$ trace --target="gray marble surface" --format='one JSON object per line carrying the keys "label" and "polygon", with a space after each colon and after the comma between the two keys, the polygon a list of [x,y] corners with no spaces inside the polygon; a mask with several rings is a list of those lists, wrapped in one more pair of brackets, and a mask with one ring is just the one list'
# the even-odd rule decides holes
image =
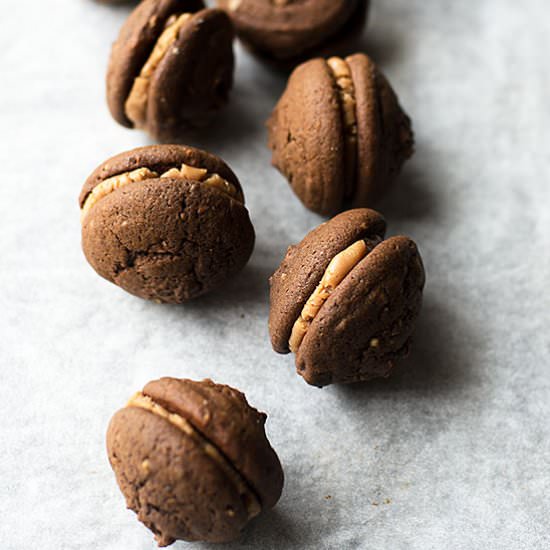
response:
{"label": "gray marble surface", "polygon": [[[321,219],[303,209],[279,174],[271,168],[263,124],[285,83],[238,48],[236,83],[231,104],[208,133],[189,141],[223,156],[240,176],[257,233],[257,247],[246,270],[221,290],[182,308],[142,302],[100,279],[85,262],[80,249],[78,191],[87,174],[109,155],[149,142],[143,134],[122,129],[110,119],[104,103],[104,72],[110,44],[128,11],[84,0],[2,1],[4,16],[0,24],[0,110],[2,187],[0,205],[0,406],[3,453],[0,480],[0,548],[5,549],[153,549],[152,536],[125,507],[106,459],[103,436],[111,414],[148,380],[163,375],[213,378],[244,390],[252,404],[270,413],[266,430],[286,469],[286,488],[277,509],[254,522],[239,542],[224,549],[544,549],[550,547],[550,426],[550,184],[550,76],[547,53],[550,49],[548,6],[544,0],[486,0],[479,2],[376,0],[362,47],[381,64],[414,121],[418,149],[397,186],[378,208],[388,217],[390,234],[408,234],[418,242],[427,266],[428,282],[413,353],[392,380],[350,387],[310,388],[295,375],[292,358],[274,355],[267,339],[267,278],[277,266],[288,244],[297,241]],[[174,548],[215,548],[210,545],[177,543]]]}

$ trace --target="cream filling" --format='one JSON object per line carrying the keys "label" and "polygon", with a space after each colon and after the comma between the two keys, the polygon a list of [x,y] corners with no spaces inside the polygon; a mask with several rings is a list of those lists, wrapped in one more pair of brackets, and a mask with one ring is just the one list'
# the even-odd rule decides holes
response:
{"label": "cream filling", "polygon": [[140,73],[135,79],[130,93],[125,104],[125,113],[129,120],[138,128],[142,128],[146,125],[147,111],[147,105],[150,83],[151,78],[164,57],[177,39],[180,30],[189,20],[193,16],[189,12],[178,16],[174,15],[169,18],[166,24],[166,27],[158,39],[152,52]]}
{"label": "cream filling", "polygon": [[335,256],[331,261],[326,269],[320,282],[305,304],[299,317],[294,324],[292,330],[289,342],[289,347],[292,352],[296,353],[304,338],[309,327],[323,305],[337,287],[351,271],[369,252],[369,248],[364,240],[359,240]]}
{"label": "cream filling", "polygon": [[[251,491],[247,483],[241,475],[221,453],[216,447],[209,442],[192,426],[190,422],[178,414],[172,413],[141,392],[137,392],[127,403],[127,407],[138,407],[148,411],[166,420],[179,429],[201,447],[204,453],[217,464],[228,477],[237,489],[247,511],[249,519],[258,515],[262,509],[259,501],[255,494]],[[146,465],[141,464],[144,469],[148,470],[150,466],[148,461]],[[233,515],[228,511],[228,515]]]}
{"label": "cream filling", "polygon": [[356,102],[355,89],[350,69],[348,63],[344,60],[338,57],[331,57],[326,61],[333,74],[338,90],[339,97],[342,108],[345,138],[345,173],[346,197],[350,197],[353,192],[358,152]]}
{"label": "cream filling", "polygon": [[215,188],[223,192],[239,202],[243,201],[241,193],[236,186],[215,173],[209,173],[207,169],[193,167],[182,163],[181,168],[172,168],[160,175],[156,172],[146,167],[142,167],[132,171],[119,174],[111,177],[101,182],[93,188],[86,198],[81,210],[81,220],[82,222],[93,206],[103,198],[114,191],[131,183],[157,178],[183,178],[200,182]]}
{"label": "cream filling", "polygon": [[239,189],[233,184],[216,173],[209,173],[207,169],[193,167],[182,163],[181,168],[173,168],[164,173],[159,177],[164,178],[177,178],[179,177],[200,182],[211,187],[213,187],[223,192],[239,202],[243,202],[243,198]]}
{"label": "cream filling", "polygon": [[235,11],[239,8],[242,3],[242,0],[229,0],[228,7],[229,10],[231,11]]}

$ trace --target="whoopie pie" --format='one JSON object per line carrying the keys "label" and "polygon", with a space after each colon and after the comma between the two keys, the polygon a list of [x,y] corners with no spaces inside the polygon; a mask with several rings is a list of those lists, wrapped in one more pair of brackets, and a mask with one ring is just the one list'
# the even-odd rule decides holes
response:
{"label": "whoopie pie", "polygon": [[83,251],[88,261],[98,274],[136,296],[165,303],[182,303],[212,290],[243,268],[252,253],[255,237],[240,183],[231,169],[219,157],[204,151],[183,145],[158,145],[139,148],[118,155],[102,163],[85,182],[80,197]]}
{"label": "whoopie pie", "polygon": [[350,383],[388,376],[398,360],[408,354],[412,334],[421,306],[425,275],[422,261],[415,243],[407,237],[399,236],[384,239],[386,224],[380,213],[367,209],[355,209],[343,213],[315,228],[297,246],[291,246],[281,264],[270,280],[271,285],[269,327],[273,349],[280,353],[295,352],[297,372],[310,384],[321,387],[333,383]]}
{"label": "whoopie pie", "polygon": [[348,207],[369,207],[385,193],[401,169],[403,163],[413,154],[413,137],[410,120],[401,107],[391,86],[369,57],[363,54],[356,54],[345,58],[313,59],[297,67],[291,75],[286,88],[267,123],[269,131],[269,145],[272,150],[272,162],[288,180],[293,190],[306,207],[322,215],[332,215]]}
{"label": "whoopie pie", "polygon": [[154,534],[159,546],[166,546],[178,539],[192,541],[226,542],[236,539],[250,520],[262,512],[274,507],[281,495],[284,476],[280,462],[266,436],[264,427],[267,416],[249,405],[244,395],[236,389],[207,380],[195,381],[187,379],[163,378],[150,382],[113,416],[107,430],[107,449],[109,460],[127,505]]}
{"label": "whoopie pie", "polygon": [[165,141],[180,138],[190,131],[207,124],[218,110],[226,104],[233,81],[234,59],[233,48],[234,28],[225,11],[214,9],[205,9],[202,0],[143,0],[135,9],[124,24],[112,49],[107,76],[107,102],[112,115],[117,122],[129,128],[139,128],[147,131],[155,138]]}

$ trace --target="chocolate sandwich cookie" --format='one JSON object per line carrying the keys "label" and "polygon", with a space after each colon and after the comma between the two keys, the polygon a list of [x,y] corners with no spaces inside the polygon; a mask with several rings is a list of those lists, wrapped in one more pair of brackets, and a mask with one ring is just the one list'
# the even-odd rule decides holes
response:
{"label": "chocolate sandwich cookie", "polygon": [[82,246],[86,258],[98,274],[136,296],[166,303],[181,303],[212,290],[245,266],[253,249],[255,238],[239,181],[230,168],[217,156],[191,147],[175,145],[157,145],[137,149],[117,155],[100,165],[85,182],[80,197],[82,228]]}
{"label": "chocolate sandwich cookie", "polygon": [[181,137],[187,131],[205,125],[226,102],[233,82],[234,57],[233,50],[234,28],[229,18],[223,10],[205,9],[201,0],[143,0],[126,21],[112,50],[107,77],[107,100],[112,116],[121,124],[127,127],[144,129],[157,138],[163,140]]}
{"label": "chocolate sandwich cookie", "polygon": [[276,63],[282,67],[292,67],[305,59],[322,53],[326,50],[335,51],[334,47],[344,40],[348,42],[362,31],[367,15],[369,2],[365,0],[217,0],[217,5],[228,12],[234,22],[239,38],[253,52]]}
{"label": "chocolate sandwich cookie", "polygon": [[295,352],[297,371],[309,384],[321,387],[333,383],[351,383],[389,375],[398,359],[407,355],[414,326],[420,310],[425,279],[423,264],[415,243],[411,239],[401,236],[384,239],[385,221],[381,215],[370,209],[354,209],[341,214],[311,231],[298,245],[290,247],[281,265],[271,278],[269,329],[273,348],[279,353]]}
{"label": "chocolate sandwich cookie", "polygon": [[267,440],[264,427],[267,416],[249,405],[244,395],[233,388],[206,380],[199,382],[183,379],[163,378],[151,382],[131,398],[127,405],[113,416],[107,431],[107,448],[109,460],[127,505],[154,534],[159,546],[167,546],[176,540],[224,542],[236,539],[251,518],[275,506],[281,495],[283,484],[283,472],[279,459]]}
{"label": "chocolate sandwich cookie", "polygon": [[345,58],[314,59],[297,67],[290,77],[286,89],[268,121],[269,145],[273,153],[272,162],[288,180],[294,191],[307,208],[323,215],[331,215],[349,206],[356,207],[369,206],[383,194],[400,171],[403,164],[413,153],[413,138],[410,119],[403,111],[394,92],[384,76],[365,54],[356,54]]}

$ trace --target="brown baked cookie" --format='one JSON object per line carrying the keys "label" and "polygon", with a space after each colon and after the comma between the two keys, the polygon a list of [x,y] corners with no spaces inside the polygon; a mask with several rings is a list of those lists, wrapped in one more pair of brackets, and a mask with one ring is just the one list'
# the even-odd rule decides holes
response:
{"label": "brown baked cookie", "polygon": [[255,238],[239,181],[230,168],[219,157],[191,147],[176,145],[157,145],[140,148],[117,155],[100,165],[85,182],[79,199],[82,223],[82,246],[86,258],[98,274],[136,296],[166,303],[181,303],[212,290],[244,267],[252,252]]}
{"label": "brown baked cookie", "polygon": [[201,0],[143,0],[132,13],[122,28],[112,50],[107,76],[107,102],[114,120],[127,127],[144,129],[156,138],[163,140],[181,137],[185,132],[206,125],[215,113],[226,104],[233,81],[234,58],[232,45],[234,37],[233,25],[224,11],[215,9],[205,9]]}
{"label": "brown baked cookie", "polygon": [[335,51],[335,45],[351,39],[360,34],[365,24],[369,2],[365,0],[217,0],[217,5],[228,12],[234,22],[239,38],[252,52],[277,64],[282,67],[291,67],[308,58],[321,53],[328,49]]}
{"label": "brown baked cookie", "polygon": [[273,153],[272,162],[288,180],[294,191],[307,208],[324,215],[331,215],[349,206],[356,207],[369,206],[385,192],[400,170],[403,164],[413,153],[413,138],[410,119],[402,110],[395,94],[383,75],[365,54],[356,54],[346,58],[314,59],[297,67],[290,77],[286,89],[268,121],[269,145]]}
{"label": "brown baked cookie", "polygon": [[159,546],[167,546],[176,540],[222,542],[236,539],[250,519],[275,505],[280,497],[283,485],[283,472],[279,459],[267,440],[264,427],[267,416],[251,407],[242,393],[230,387],[205,380],[199,382],[183,379],[164,378],[149,383],[130,399],[126,407],[117,412],[111,420],[107,434],[107,449],[110,462],[128,506],[154,534]]}
{"label": "brown baked cookie", "polygon": [[356,209],[345,212],[322,224],[310,232],[298,245],[289,247],[285,258],[270,280],[271,285],[269,327],[273,349],[280,353],[295,352],[297,371],[309,384],[321,387],[333,383],[348,383],[388,376],[397,360],[407,355],[414,326],[420,310],[425,279],[423,264],[415,243],[407,237],[398,236],[384,240],[385,222],[380,213],[367,209]]}

